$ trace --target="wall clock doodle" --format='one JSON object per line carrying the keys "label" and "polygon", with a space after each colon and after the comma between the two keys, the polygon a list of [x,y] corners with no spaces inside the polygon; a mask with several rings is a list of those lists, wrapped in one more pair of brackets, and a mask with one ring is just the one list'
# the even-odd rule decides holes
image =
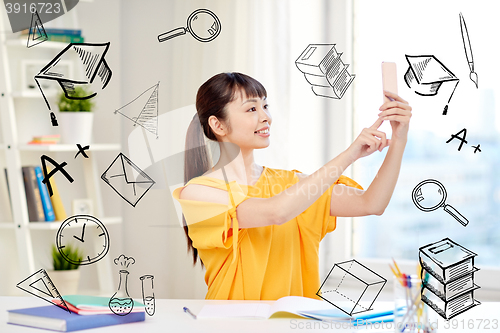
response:
{"label": "wall clock doodle", "polygon": [[[109,249],[109,235],[103,223],[94,217],[89,215],[74,215],[65,220],[61,225],[56,236],[56,244],[57,248],[65,260],[76,265],[86,265],[94,263],[105,257]],[[84,250],[85,252],[81,261],[75,261],[68,257],[65,252],[65,248],[67,244],[74,243],[75,238],[79,243],[92,242],[94,245],[91,250]]]}

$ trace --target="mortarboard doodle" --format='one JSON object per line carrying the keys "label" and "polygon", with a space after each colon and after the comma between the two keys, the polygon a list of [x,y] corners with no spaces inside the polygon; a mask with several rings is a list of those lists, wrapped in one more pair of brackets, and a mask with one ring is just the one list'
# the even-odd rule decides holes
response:
{"label": "mortarboard doodle", "polygon": [[445,82],[455,82],[455,86],[443,111],[443,115],[446,115],[448,110],[448,105],[459,82],[459,79],[443,64],[433,55],[423,55],[413,56],[405,55],[406,59],[410,65],[404,76],[404,79],[409,88],[414,90],[416,94],[423,96],[433,96],[437,94],[441,86]]}
{"label": "mortarboard doodle", "polygon": [[[35,76],[35,80],[42,94],[50,111],[50,106],[37,79],[43,79],[57,81],[65,93],[66,98],[71,99],[88,99],[94,97],[97,93],[94,86],[98,86],[99,89],[104,89],[111,79],[112,73],[105,59],[110,43],[101,43],[103,44],[80,43],[71,43],[65,48],[52,60]],[[76,74],[69,78],[62,70],[59,70],[58,64],[63,60],[69,60],[74,59],[75,55],[79,62],[75,62],[77,67]],[[88,86],[92,85],[91,93],[87,96],[79,97],[74,96],[75,86]]]}
{"label": "mortarboard doodle", "polygon": [[138,202],[155,183],[155,181],[151,178],[122,153],[120,153],[111,164],[106,171],[102,174],[101,179],[111,186],[115,192],[119,194],[122,198],[134,207],[135,207]]}

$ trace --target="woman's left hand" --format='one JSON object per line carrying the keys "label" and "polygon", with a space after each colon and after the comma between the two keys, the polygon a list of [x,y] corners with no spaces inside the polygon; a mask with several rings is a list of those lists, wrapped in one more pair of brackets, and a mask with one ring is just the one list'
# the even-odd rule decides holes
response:
{"label": "woman's left hand", "polygon": [[392,134],[391,141],[403,139],[406,140],[409,127],[409,124],[412,113],[411,114],[412,109],[409,103],[396,94],[390,92],[384,91],[384,94],[388,97],[392,98],[394,100],[385,103],[378,109],[382,112],[378,115],[384,120],[389,120],[392,128]]}

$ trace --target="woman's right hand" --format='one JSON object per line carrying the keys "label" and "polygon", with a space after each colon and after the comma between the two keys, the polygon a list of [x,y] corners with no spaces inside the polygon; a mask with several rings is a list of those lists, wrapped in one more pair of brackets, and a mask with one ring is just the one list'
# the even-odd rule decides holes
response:
{"label": "woman's right hand", "polygon": [[346,151],[349,155],[353,162],[358,159],[370,155],[376,151],[382,151],[385,147],[389,146],[390,140],[386,139],[386,134],[378,129],[384,120],[380,116],[373,125],[369,127],[362,130],[360,134],[354,141]]}

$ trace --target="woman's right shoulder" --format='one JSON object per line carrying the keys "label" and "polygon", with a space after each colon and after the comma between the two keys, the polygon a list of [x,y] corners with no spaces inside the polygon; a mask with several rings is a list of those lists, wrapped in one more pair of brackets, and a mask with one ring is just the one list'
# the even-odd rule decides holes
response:
{"label": "woman's right shoulder", "polygon": [[179,199],[197,201],[218,203],[227,204],[228,200],[228,196],[227,191],[209,186],[198,184],[189,184],[183,188],[179,194]]}

